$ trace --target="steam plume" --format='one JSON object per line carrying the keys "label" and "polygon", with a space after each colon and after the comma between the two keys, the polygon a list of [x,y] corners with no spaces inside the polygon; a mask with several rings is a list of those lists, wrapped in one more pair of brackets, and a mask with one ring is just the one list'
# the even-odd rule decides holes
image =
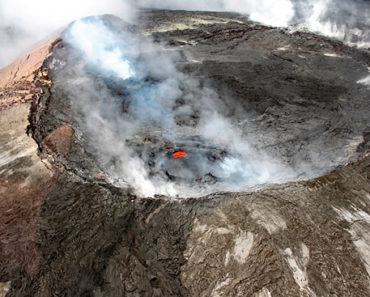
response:
{"label": "steam plume", "polygon": [[[88,147],[95,156],[105,173],[123,187],[126,182],[135,188],[139,195],[146,196],[161,194],[175,196],[181,193],[181,196],[197,195],[218,190],[236,190],[268,181],[272,182],[288,178],[292,173],[289,169],[270,158],[262,152],[257,152],[248,144],[248,140],[232,121],[222,115],[224,107],[221,100],[213,90],[203,86],[199,81],[177,70],[176,65],[181,57],[174,52],[169,51],[151,42],[134,36],[127,31],[120,29],[115,31],[99,18],[89,18],[75,23],[64,33],[63,40],[75,50],[68,58],[74,61],[59,76],[56,83],[69,93],[78,123],[84,132]],[[148,168],[148,154],[135,151],[134,147],[127,144],[138,138],[140,143],[144,145],[144,152],[151,151],[154,141],[145,141],[146,136],[155,137],[173,142],[193,134],[209,146],[221,147],[227,150],[230,154],[220,162],[218,171],[226,181],[210,187],[195,187],[169,181],[159,176],[150,176]],[[122,93],[127,95],[114,95],[107,85],[114,83],[117,88],[123,87]],[[207,165],[207,158],[201,158],[196,161]],[[124,68],[124,74],[117,70],[116,64]],[[180,117],[187,124],[179,124]],[[126,106],[126,111],[122,112],[122,106]],[[195,113],[198,119],[193,122]],[[103,62],[107,56],[109,62]],[[104,43],[104,49],[99,47]],[[180,99],[182,104],[178,105]]]}

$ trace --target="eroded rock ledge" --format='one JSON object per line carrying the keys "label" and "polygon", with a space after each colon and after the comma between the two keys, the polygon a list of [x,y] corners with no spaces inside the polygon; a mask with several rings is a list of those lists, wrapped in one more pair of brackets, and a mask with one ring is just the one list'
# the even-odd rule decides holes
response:
{"label": "eroded rock ledge", "polygon": [[[325,169],[337,169],[314,179],[269,186],[257,191],[234,193],[217,193],[202,198],[173,200],[163,197],[140,199],[128,189],[114,187],[104,175],[84,144],[84,139],[72,117],[68,98],[53,80],[53,75],[61,68],[66,49],[61,39],[50,47],[50,55],[36,73],[33,83],[42,89],[31,107],[29,131],[35,140],[26,137],[27,120],[20,121],[16,136],[23,141],[10,144],[15,126],[9,125],[8,134],[1,135],[11,149],[3,145],[1,153],[15,149],[24,152],[25,142],[33,146],[26,160],[14,153],[14,159],[6,159],[0,168],[4,186],[1,193],[9,203],[0,210],[4,215],[17,204],[37,200],[36,211],[27,222],[33,227],[29,241],[37,256],[21,250],[17,265],[6,264],[4,258],[17,259],[14,254],[1,254],[1,281],[11,281],[11,288],[7,296],[333,296],[370,296],[370,157],[368,153],[368,89],[356,82],[366,75],[370,60],[368,52],[348,48],[340,43],[307,33],[291,34],[284,30],[252,24],[243,18],[230,14],[148,11],[143,15],[144,31],[172,46],[180,46],[187,60],[184,69],[200,76],[212,78],[214,86],[230,87],[234,104],[245,106],[252,120],[248,122],[251,131],[265,130],[264,136],[255,142],[288,160],[300,160],[314,145],[322,148],[323,158],[340,155],[340,160],[326,160]],[[41,188],[35,195],[19,186],[12,188],[4,184],[16,178],[12,172],[19,172],[17,182],[32,181]],[[8,238],[18,232],[6,223],[2,250],[16,249],[24,237],[20,236],[10,243]],[[18,114],[10,106],[1,111],[1,115],[16,115],[17,119],[24,119],[28,105],[24,105],[24,110]],[[40,166],[24,171],[29,158]],[[275,143],[276,128],[280,129],[280,144]],[[18,209],[12,222],[21,222]],[[37,258],[32,270],[26,265]]]}

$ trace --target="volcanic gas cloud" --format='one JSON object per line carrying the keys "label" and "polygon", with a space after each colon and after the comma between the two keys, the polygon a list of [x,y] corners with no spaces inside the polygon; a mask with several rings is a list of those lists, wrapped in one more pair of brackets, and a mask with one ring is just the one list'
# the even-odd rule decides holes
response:
{"label": "volcanic gas cloud", "polygon": [[63,34],[63,39],[68,47],[68,61],[69,67],[59,73],[58,83],[70,96],[76,119],[84,132],[84,137],[92,154],[95,155],[103,171],[118,184],[129,184],[141,195],[165,194],[175,196],[197,195],[211,191],[238,189],[289,178],[293,176],[292,171],[267,155],[262,151],[257,151],[249,145],[248,139],[238,127],[238,121],[225,114],[226,107],[221,98],[202,79],[193,77],[179,70],[183,58],[179,53],[149,39],[133,34],[128,27],[119,21],[107,23],[103,18],[91,17],[73,23]]}

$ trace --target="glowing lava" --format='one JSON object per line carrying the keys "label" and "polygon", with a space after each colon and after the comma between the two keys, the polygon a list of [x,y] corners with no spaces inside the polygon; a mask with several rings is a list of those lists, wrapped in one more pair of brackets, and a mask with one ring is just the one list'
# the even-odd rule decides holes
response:
{"label": "glowing lava", "polygon": [[177,158],[183,158],[187,157],[187,153],[186,152],[179,150],[181,151],[174,152],[172,155],[172,157]]}

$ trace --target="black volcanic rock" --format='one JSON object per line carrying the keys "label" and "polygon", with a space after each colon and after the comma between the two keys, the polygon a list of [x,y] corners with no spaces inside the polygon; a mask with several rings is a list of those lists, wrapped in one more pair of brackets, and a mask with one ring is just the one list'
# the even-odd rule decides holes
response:
{"label": "black volcanic rock", "polygon": [[[357,82],[369,74],[370,55],[368,51],[348,47],[337,41],[309,33],[262,26],[235,14],[161,11],[143,11],[141,18],[141,27],[131,29],[138,34],[150,34],[155,41],[181,53],[178,67],[214,89],[225,102],[224,115],[237,121],[246,135],[254,135],[252,144],[282,160],[297,171],[297,178],[315,178],[276,185],[269,185],[258,190],[215,193],[201,198],[173,199],[163,196],[148,198],[137,197],[129,185],[117,187],[102,170],[87,144],[83,131],[74,118],[68,93],[56,77],[74,67],[66,62],[70,48],[60,40],[55,42],[41,68],[46,73],[35,77],[34,83],[43,90],[32,103],[28,130],[38,145],[40,158],[52,167],[55,174],[43,200],[37,224],[36,247],[40,257],[37,271],[32,273],[25,269],[7,266],[0,281],[11,281],[11,288],[7,296],[283,296],[370,296],[370,171],[369,142],[370,108],[368,103],[369,87]],[[104,16],[104,21],[119,27],[120,22],[114,17]],[[3,179],[11,179],[0,170]]]}

